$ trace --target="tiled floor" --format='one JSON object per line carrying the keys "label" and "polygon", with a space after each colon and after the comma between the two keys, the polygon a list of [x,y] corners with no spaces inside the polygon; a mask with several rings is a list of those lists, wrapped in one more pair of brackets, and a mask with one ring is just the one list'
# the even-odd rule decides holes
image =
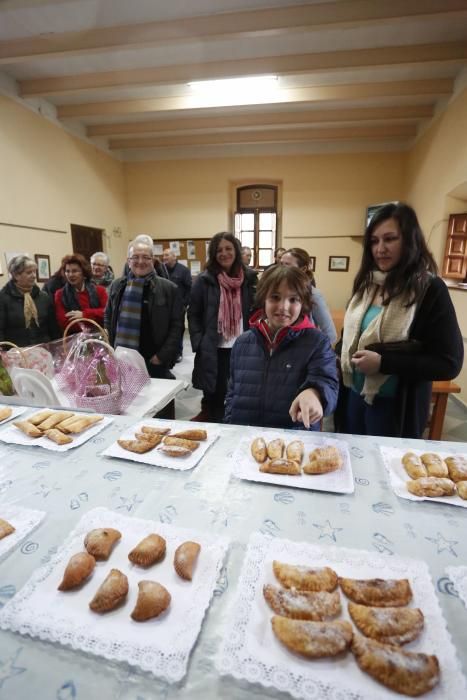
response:
{"label": "tiled floor", "polygon": [[[200,412],[200,400],[203,393],[191,387],[191,377],[194,358],[188,338],[188,333],[186,330],[185,335],[183,360],[174,367],[173,372],[178,379],[183,379],[188,383],[189,388],[180,394],[175,401],[175,413],[177,419],[188,420]],[[448,400],[448,405],[444,425],[442,439],[448,441],[467,442],[467,408],[461,405],[450,397]],[[332,424],[329,419],[325,419],[324,430],[332,430]]]}

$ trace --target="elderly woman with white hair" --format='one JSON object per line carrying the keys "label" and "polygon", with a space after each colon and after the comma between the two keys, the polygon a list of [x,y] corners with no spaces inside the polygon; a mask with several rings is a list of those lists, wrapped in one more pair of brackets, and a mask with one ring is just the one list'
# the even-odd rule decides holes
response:
{"label": "elderly woman with white hair", "polygon": [[110,260],[108,255],[103,252],[95,252],[90,259],[92,274],[92,280],[94,284],[102,286],[106,288],[110,286],[114,278],[114,274],[110,265]]}
{"label": "elderly woman with white hair", "polygon": [[49,295],[41,290],[36,284],[37,266],[34,260],[25,255],[18,255],[11,259],[8,265],[10,280],[0,291],[0,341],[10,341],[22,347],[29,346],[49,341],[59,337],[60,333],[56,322],[54,305]]}

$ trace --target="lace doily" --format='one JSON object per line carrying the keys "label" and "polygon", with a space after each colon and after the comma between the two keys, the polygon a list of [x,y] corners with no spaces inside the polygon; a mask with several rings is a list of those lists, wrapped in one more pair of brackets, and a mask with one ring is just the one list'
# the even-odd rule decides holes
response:
{"label": "lace doily", "polygon": [[[262,428],[249,428],[232,458],[232,473],[239,478],[254,481],[312,490],[342,493],[354,493],[354,480],[347,442],[323,436],[316,432],[281,430],[273,430]],[[335,446],[340,452],[343,458],[343,466],[338,470],[324,474],[296,476],[264,473],[259,471],[259,465],[254,459],[251,454],[250,446],[255,437],[262,437],[268,442],[277,438],[282,438],[286,445],[294,440],[300,440],[305,444],[304,461],[313,449],[326,445]]]}
{"label": "lace doily", "polygon": [[[104,416],[103,420],[81,433],[72,435],[73,441],[63,445],[59,445],[46,437],[32,438],[22,432],[12,424],[0,433],[0,440],[6,443],[29,446],[38,446],[46,449],[50,451],[64,452],[74,448],[86,442],[100,432],[113,421],[113,418]],[[77,415],[87,415],[83,413]]]}
{"label": "lace doily", "polygon": [[[206,440],[200,442],[199,447],[193,451],[191,455],[181,458],[166,456],[158,447],[142,454],[135,453],[125,450],[116,441],[101,454],[107,456],[134,461],[149,465],[184,471],[192,469],[199,463],[207,451],[219,437],[219,431],[211,424],[206,425],[198,423],[193,428],[193,422],[171,421],[170,435],[186,430],[204,428],[208,436]],[[135,438],[135,433],[139,431],[142,426],[167,427],[167,423],[161,423],[156,420],[144,419],[136,423],[118,437],[120,439],[131,440]]]}
{"label": "lace doily", "polygon": [[[410,451],[419,456],[427,451],[409,448],[403,449],[385,446],[379,446],[384,465],[389,475],[391,485],[396,495],[402,498],[415,501],[419,501],[424,500],[463,507],[467,508],[467,501],[462,499],[458,495],[442,497],[421,497],[414,495],[408,491],[406,485],[410,478],[404,468],[401,460],[404,454]],[[444,452],[437,450],[432,450],[443,459],[460,453],[454,452]]]}
{"label": "lace doily", "polygon": [[[97,508],[87,513],[68,537],[53,559],[35,572],[27,583],[0,612],[0,627],[61,644],[112,660],[128,662],[169,682],[179,681],[185,675],[190,652],[197,638],[228,545],[227,541],[218,537],[147,520],[127,517],[103,508]],[[96,527],[111,527],[119,529],[123,536],[113,551],[108,561],[98,562],[90,579],[78,590],[63,592],[57,590],[65,567],[71,555],[83,550],[83,539],[87,532]],[[161,617],[141,623],[133,621],[129,615],[135,606],[139,580],[156,580],[168,589],[172,597],[169,609]],[[130,590],[125,605],[109,613],[98,616],[89,609],[89,603],[99,586],[113,567],[121,570],[128,578]],[[133,565],[128,561],[128,553],[140,540],[152,532],[157,532],[167,540],[166,559],[146,570]],[[185,540],[196,540],[201,547],[192,582],[182,580],[176,574],[172,563],[175,548]]]}
{"label": "lace doily", "polygon": [[447,567],[446,572],[449,577],[454,584],[455,588],[463,602],[467,608],[467,566],[460,566],[458,567]]}
{"label": "lace doily", "polygon": [[32,510],[15,505],[4,504],[0,504],[0,517],[10,523],[16,529],[13,533],[0,540],[0,559],[2,559],[19,543],[39,525],[44,518],[46,514],[45,512]]}
{"label": "lace doily", "polygon": [[[233,604],[221,651],[216,662],[220,673],[287,692],[295,697],[310,700],[352,700],[394,698],[395,694],[361,671],[350,653],[341,658],[308,660],[292,654],[273,636],[270,621],[273,614],[262,596],[263,584],[276,582],[272,570],[272,560],[302,565],[330,566],[341,576],[357,578],[409,578],[414,596],[413,605],[421,608],[425,616],[425,628],[418,640],[410,645],[410,650],[437,654],[441,668],[441,682],[430,694],[430,699],[444,700],[465,697],[466,689],[465,682],[425,563],[421,561],[377,555],[370,552],[292,542],[287,540],[271,538],[255,533],[250,539],[240,578],[237,597]],[[346,600],[341,593],[342,617],[348,619]]]}

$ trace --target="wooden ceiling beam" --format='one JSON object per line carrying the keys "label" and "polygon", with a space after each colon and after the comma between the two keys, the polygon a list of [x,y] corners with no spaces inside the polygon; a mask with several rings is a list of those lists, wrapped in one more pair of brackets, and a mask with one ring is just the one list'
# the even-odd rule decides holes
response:
{"label": "wooden ceiling beam", "polygon": [[25,98],[30,97],[75,94],[85,91],[152,85],[185,83],[193,81],[238,77],[248,75],[272,74],[287,75],[307,72],[355,68],[392,66],[406,64],[465,61],[467,57],[467,42],[446,42],[442,43],[404,46],[394,46],[379,48],[267,57],[189,64],[163,66],[155,68],[143,68],[35,79],[19,81],[20,95]]}
{"label": "wooden ceiling beam", "polygon": [[16,63],[41,58],[55,58],[86,53],[93,53],[145,46],[152,46],[174,42],[205,41],[222,37],[234,39],[270,35],[279,36],[287,33],[325,26],[356,25],[419,16],[430,16],[455,12],[466,12],[466,0],[364,0],[353,0],[349,2],[328,2],[232,12],[162,21],[48,34],[0,41],[0,64]]}

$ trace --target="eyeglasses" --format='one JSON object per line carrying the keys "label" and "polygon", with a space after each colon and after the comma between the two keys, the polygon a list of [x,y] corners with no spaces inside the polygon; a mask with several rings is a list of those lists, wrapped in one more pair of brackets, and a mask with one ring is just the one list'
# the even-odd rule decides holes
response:
{"label": "eyeglasses", "polygon": [[129,261],[134,263],[141,262],[152,262],[153,260],[154,259],[150,256],[133,256],[129,258]]}

